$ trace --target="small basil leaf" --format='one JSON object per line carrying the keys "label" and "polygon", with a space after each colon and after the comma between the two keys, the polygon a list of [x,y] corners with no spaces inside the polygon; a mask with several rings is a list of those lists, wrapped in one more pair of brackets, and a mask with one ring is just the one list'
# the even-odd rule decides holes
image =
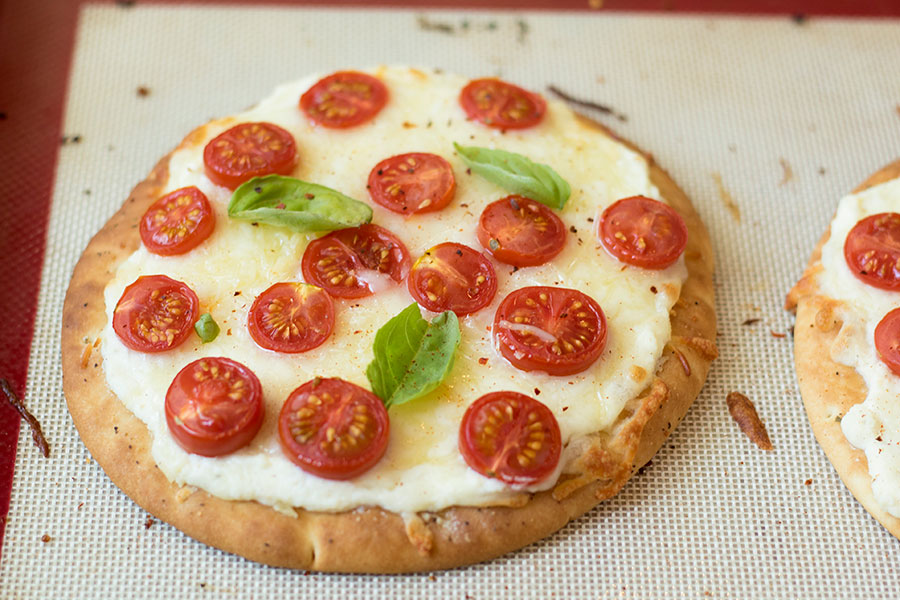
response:
{"label": "small basil leaf", "polygon": [[381,398],[386,407],[411,401],[422,396],[435,389],[451,370],[460,339],[460,330],[457,317],[452,311],[445,311],[429,322],[422,317],[418,305],[413,303],[390,320],[377,331],[373,346],[374,359],[368,366],[366,372],[374,393]]}
{"label": "small basil leaf", "polygon": [[232,218],[289,228],[298,232],[314,232],[331,231],[360,225],[371,221],[373,211],[367,204],[353,199],[327,187],[280,175],[270,175],[260,178],[254,178],[244,183],[233,192],[228,208],[228,215]]}
{"label": "small basil leaf", "polygon": [[217,323],[215,322],[210,313],[205,313],[194,323],[194,329],[204,344],[211,342],[218,336],[220,329]]}
{"label": "small basil leaf", "polygon": [[509,191],[535,200],[557,210],[561,210],[572,193],[568,183],[563,179],[549,166],[534,162],[522,155],[508,151],[472,146],[464,146],[454,143],[454,147],[463,161],[472,171]]}

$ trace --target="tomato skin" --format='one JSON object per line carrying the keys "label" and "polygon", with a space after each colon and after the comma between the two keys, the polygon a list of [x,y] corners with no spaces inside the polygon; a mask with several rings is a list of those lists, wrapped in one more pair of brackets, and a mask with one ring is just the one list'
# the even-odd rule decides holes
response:
{"label": "tomato skin", "polygon": [[684,221],[676,211],[664,203],[642,196],[635,196],[619,200],[611,205],[602,213],[598,229],[600,240],[609,253],[620,261],[633,266],[653,270],[662,270],[675,263],[686,247],[688,234]]}
{"label": "tomato skin", "polygon": [[261,347],[283,353],[298,353],[308,351],[321,345],[332,333],[335,320],[333,302],[330,296],[321,288],[310,284],[295,282],[281,282],[273,285],[257,296],[252,305],[248,317],[248,328],[252,338]]}
{"label": "tomato skin", "polygon": [[500,129],[523,129],[537,125],[541,121],[546,110],[546,102],[541,96],[514,85],[495,78],[485,78],[472,81],[461,90],[459,102],[469,119],[476,120],[491,128]]}
{"label": "tomato skin", "polygon": [[887,313],[881,320],[876,327],[874,331],[874,344],[880,358],[891,371],[896,375],[900,376],[900,308],[896,308]]}
{"label": "tomato skin", "polygon": [[478,240],[488,253],[501,262],[519,267],[534,266],[546,263],[558,254],[565,246],[566,232],[565,225],[549,207],[523,196],[511,195],[489,204],[480,215],[477,231]]}
{"label": "tomato skin", "polygon": [[300,386],[289,395],[279,415],[278,430],[282,447],[287,457],[305,471],[325,479],[344,480],[354,478],[371,469],[385,453],[389,438],[389,416],[381,400],[368,390],[337,378],[325,379],[317,378]]}
{"label": "tomato skin", "polygon": [[561,436],[557,420],[547,406],[535,399],[520,393],[509,391],[488,393],[475,401],[464,414],[460,428],[458,444],[460,451],[468,465],[474,470],[487,477],[496,478],[509,485],[524,486],[537,484],[554,472],[559,462],[561,451]]}
{"label": "tomato skin", "polygon": [[253,372],[245,365],[224,357],[208,357],[193,361],[183,368],[175,377],[167,392],[165,402],[165,416],[171,434],[178,444],[188,452],[209,457],[229,454],[249,444],[257,434],[264,420],[264,406],[260,382]]}
{"label": "tomato skin", "polygon": [[195,293],[185,284],[163,275],[141,276],[125,289],[113,313],[113,329],[124,344],[132,350],[148,353],[162,352],[175,348],[186,340],[193,330],[193,326],[198,317],[199,301]]}
{"label": "tomato skin", "polygon": [[166,256],[183,254],[195,248],[211,234],[215,226],[215,216],[206,195],[193,185],[174,191],[160,198],[149,207],[140,221],[139,228],[141,238],[148,251],[160,255]]}
{"label": "tomato skin", "polygon": [[332,74],[320,80],[302,95],[299,104],[304,113],[314,122],[328,128],[346,128],[358,126],[374,118],[386,104],[389,94],[387,88],[379,79],[364,73],[352,71],[340,71]]}
{"label": "tomato skin", "polygon": [[301,269],[305,280],[326,290],[330,295],[340,298],[361,298],[375,293],[369,284],[360,278],[360,272],[366,270],[374,271],[387,275],[396,283],[402,282],[409,274],[411,258],[404,244],[389,230],[374,224],[365,224],[358,227],[334,231],[309,243],[301,260]]}
{"label": "tomato skin", "polygon": [[491,303],[497,291],[497,278],[494,268],[484,255],[465,245],[453,242],[444,242],[427,250],[414,264],[408,278],[408,289],[413,298],[423,307],[432,312],[441,312],[451,309],[458,317],[476,312]]}
{"label": "tomato skin", "polygon": [[570,375],[584,371],[596,361],[606,346],[607,328],[605,314],[597,302],[579,290],[544,286],[532,286],[513,291],[502,301],[496,312],[492,328],[495,345],[503,357],[520,370],[529,371],[539,370],[555,376]]}
{"label": "tomato skin", "polygon": [[900,213],[879,213],[860,220],[848,233],[844,246],[844,256],[850,270],[860,281],[877,288],[892,291],[900,291]]}
{"label": "tomato skin", "polygon": [[428,153],[408,153],[390,157],[378,163],[369,174],[367,187],[373,201],[396,213],[406,215],[437,211],[445,207],[453,198],[456,187],[455,178],[450,164],[440,156]]}
{"label": "tomato skin", "polygon": [[218,135],[205,146],[203,155],[206,175],[214,183],[232,190],[251,178],[273,174],[288,175],[293,171],[297,158],[296,144],[293,137],[289,132],[274,124],[263,122],[240,123]]}

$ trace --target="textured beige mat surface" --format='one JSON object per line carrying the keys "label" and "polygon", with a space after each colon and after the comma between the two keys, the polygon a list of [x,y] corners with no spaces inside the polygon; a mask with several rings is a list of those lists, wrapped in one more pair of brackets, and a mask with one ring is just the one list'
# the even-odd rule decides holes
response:
{"label": "textured beige mat surface", "polygon": [[[723,18],[537,13],[487,13],[157,7],[90,6],[81,14],[64,130],[82,141],[61,147],[28,387],[29,404],[42,421],[54,452],[50,461],[39,457],[23,429],[0,573],[0,597],[22,599],[91,598],[603,598],[897,598],[900,594],[900,546],[851,498],[815,442],[804,415],[791,363],[790,317],[780,307],[841,195],[900,153],[900,22]],[[247,107],[280,83],[306,74],[382,63],[434,66],[471,76],[498,75],[540,92],[552,84],[573,95],[610,105],[626,120],[587,111],[655,155],[694,200],[709,227],[718,256],[717,284],[721,355],[699,400],[653,463],[619,495],[549,539],[490,563],[449,572],[387,577],[320,575],[266,568],[211,549],[158,522],[148,528],[147,514],[114,487],[80,442],[63,403],[59,357],[61,305],[70,272],[83,247],[157,161],[199,123]],[[725,395],[737,389],[753,399],[776,448],[765,454],[741,434],[726,412]]]}

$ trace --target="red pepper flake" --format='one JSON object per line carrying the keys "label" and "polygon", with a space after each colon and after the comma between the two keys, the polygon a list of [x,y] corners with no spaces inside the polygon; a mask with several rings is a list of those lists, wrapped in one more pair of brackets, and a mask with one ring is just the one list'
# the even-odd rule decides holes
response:
{"label": "red pepper flake", "polygon": [[310,193],[305,193],[304,195],[306,199],[312,199],[316,196],[314,194]]}
{"label": "red pepper flake", "polygon": [[564,412],[568,410],[570,408],[567,406],[563,406],[561,410]]}
{"label": "red pepper flake", "polygon": [[81,509],[84,505],[84,502],[80,502],[76,508],[76,510],[77,510]]}
{"label": "red pepper flake", "polygon": [[39,422],[27,409],[23,401],[18,398],[5,379],[0,379],[0,389],[6,396],[8,402],[20,415],[30,427],[33,441],[45,458],[49,457],[49,446],[43,434],[41,426]]}
{"label": "red pepper flake", "polygon": [[41,538],[41,542],[46,543],[50,542],[53,539],[48,534],[44,534]]}
{"label": "red pepper flake", "polygon": [[807,479],[804,483],[805,486],[811,486],[813,482],[813,480],[811,479]]}
{"label": "red pepper flake", "polygon": [[145,521],[144,523],[144,527],[145,529],[149,529],[157,522],[152,517],[148,516]]}
{"label": "red pepper flake", "polygon": [[782,332],[777,332],[770,330],[772,337],[777,338],[785,338],[787,334]]}
{"label": "red pepper flake", "polygon": [[284,203],[280,203],[274,207],[277,209],[285,209],[286,205]]}
{"label": "red pepper flake", "polygon": [[358,334],[362,333],[362,330],[356,330],[352,333],[355,335],[359,335]]}
{"label": "red pepper flake", "polygon": [[486,357],[481,357],[478,359],[478,363],[483,366],[484,364],[485,366],[488,362],[488,358]]}
{"label": "red pepper flake", "polygon": [[232,335],[232,329],[230,328],[228,328],[226,332],[227,337]]}
{"label": "red pepper flake", "polygon": [[758,318],[748,318],[741,323],[742,326],[749,326],[753,325],[757,323],[762,319]]}
{"label": "red pepper flake", "polygon": [[93,347],[90,343],[86,343],[82,353],[81,360],[81,368],[86,369],[89,365]]}
{"label": "red pepper flake", "polygon": [[690,376],[692,371],[689,363],[684,355],[678,350],[673,348],[674,355],[680,360],[681,364],[686,376]]}
{"label": "red pepper flake", "polygon": [[149,96],[151,90],[147,87],[142,85],[137,88],[136,92],[139,97],[145,97]]}
{"label": "red pepper flake", "polygon": [[539,388],[535,387],[534,389],[534,393],[536,396],[540,395],[541,392]]}

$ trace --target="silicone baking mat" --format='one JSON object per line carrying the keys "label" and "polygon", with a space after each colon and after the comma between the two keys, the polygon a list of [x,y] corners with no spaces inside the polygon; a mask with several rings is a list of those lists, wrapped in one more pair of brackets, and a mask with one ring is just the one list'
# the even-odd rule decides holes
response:
{"label": "silicone baking mat", "polygon": [[[896,598],[900,592],[900,546],[847,493],[811,434],[798,396],[791,358],[791,317],[780,308],[841,195],[900,152],[900,22],[823,19],[688,17],[593,13],[416,11],[102,5],[85,7],[81,12],[60,151],[27,388],[30,407],[39,414],[54,453],[44,460],[22,430],[0,572],[0,597],[20,599],[77,598],[496,598],[500,597],[557,598]],[[711,232],[717,255],[716,278],[720,357],[692,411],[650,465],[616,497],[542,542],[491,562],[452,571],[399,576],[341,576],[267,568],[204,546],[149,516],[113,486],[82,445],[64,406],[59,359],[61,304],[71,270],[87,242],[157,161],[199,123],[248,107],[279,83],[308,74],[382,63],[432,66],[474,76],[498,75],[549,95],[548,86],[614,108],[615,116],[583,109],[652,153],[692,197]],[[753,399],[776,448],[765,454],[742,435],[729,417],[724,396],[737,389]]]}

